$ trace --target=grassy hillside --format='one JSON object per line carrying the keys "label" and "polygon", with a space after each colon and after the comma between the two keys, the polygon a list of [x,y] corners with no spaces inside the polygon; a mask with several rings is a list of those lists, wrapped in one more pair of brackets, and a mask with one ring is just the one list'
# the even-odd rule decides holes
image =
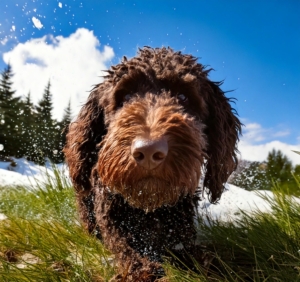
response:
{"label": "grassy hillside", "polygon": [[76,214],[75,201],[73,190],[69,182],[56,169],[54,178],[46,177],[45,183],[38,183],[38,188],[30,191],[22,187],[6,187],[0,188],[0,212],[5,214],[8,218],[0,222],[0,281],[98,281],[106,281],[113,276],[114,271],[113,266],[110,262],[111,258],[99,240],[86,234],[78,221]]}
{"label": "grassy hillside", "polygon": [[[77,281],[108,281],[114,274],[114,267],[113,258],[98,240],[85,233],[77,219],[73,190],[69,182],[56,170],[55,177],[46,176],[45,183],[39,183],[37,188],[30,190],[20,187],[0,187],[0,212],[6,215],[7,219],[0,221],[0,281]],[[210,226],[204,225],[199,218],[199,237],[205,253],[205,266],[196,265],[193,269],[179,269],[165,262],[164,268],[170,281],[300,281],[300,206],[291,196],[283,195],[277,186],[274,199],[266,199],[272,204],[273,214],[264,214],[258,211],[253,218],[245,215],[243,219],[235,223],[222,224],[217,222],[212,222]]]}

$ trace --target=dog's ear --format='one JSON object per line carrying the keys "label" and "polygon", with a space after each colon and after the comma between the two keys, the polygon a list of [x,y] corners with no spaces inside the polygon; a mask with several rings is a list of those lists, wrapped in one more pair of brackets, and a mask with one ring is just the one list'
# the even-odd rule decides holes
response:
{"label": "dog's ear", "polygon": [[103,109],[100,104],[100,100],[99,85],[90,93],[88,100],[79,113],[75,121],[69,125],[66,144],[63,150],[65,154],[67,165],[68,163],[71,178],[77,192],[88,192],[91,188],[91,174],[92,168],[97,161],[99,148],[97,146],[102,139],[102,136],[106,134],[106,130],[104,122],[104,114]]}
{"label": "dog's ear", "polygon": [[237,163],[237,142],[238,142],[242,124],[237,117],[237,112],[230,106],[231,99],[225,97],[224,93],[220,88],[221,83],[212,82],[208,80],[206,90],[206,102],[208,111],[208,115],[205,120],[208,145],[207,153],[208,157],[206,165],[206,172],[203,186],[209,189],[209,200],[212,202],[216,202],[220,197],[224,189],[224,185],[231,173],[235,170]]}

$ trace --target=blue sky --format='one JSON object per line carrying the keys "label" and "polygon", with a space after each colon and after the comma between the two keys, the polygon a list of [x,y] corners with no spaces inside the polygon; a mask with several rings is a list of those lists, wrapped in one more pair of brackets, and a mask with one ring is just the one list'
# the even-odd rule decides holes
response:
{"label": "blue sky", "polygon": [[[10,61],[16,74],[16,87],[24,89],[18,91],[19,96],[33,90],[38,85],[43,86],[47,80],[51,79],[58,109],[70,97],[65,88],[70,88],[70,76],[74,74],[74,80],[86,90],[91,89],[91,82],[85,76],[94,76],[97,81],[96,71],[89,71],[92,65],[100,70],[118,62],[123,55],[130,57],[134,56],[138,48],[146,45],[154,47],[168,46],[199,57],[199,62],[215,69],[210,76],[212,80],[225,80],[222,90],[235,90],[227,95],[237,98],[236,108],[245,125],[243,141],[248,151],[244,155],[250,158],[253,149],[257,149],[257,157],[274,146],[283,150],[300,149],[300,0],[256,0],[164,1],[160,0],[142,1],[103,1],[54,0],[50,1],[30,0],[0,0],[0,69],[3,70],[6,62]],[[74,51],[73,63],[80,67],[78,75],[82,80],[77,78],[72,62],[68,61],[64,52],[58,52],[58,48],[68,43],[73,33],[73,47],[69,47],[70,52]],[[85,98],[88,92],[73,94],[72,101],[76,102],[78,97]],[[59,84],[58,73],[65,78],[66,84]],[[36,75],[29,76],[34,73],[34,64],[40,68]],[[66,68],[64,74],[54,67],[62,64],[59,69]],[[51,49],[57,48],[57,55],[50,55]],[[25,68],[30,62],[32,71]],[[89,48],[83,46],[83,38]],[[73,66],[69,72],[65,66]],[[75,52],[78,43],[81,49]],[[53,58],[47,61],[46,57]]]}

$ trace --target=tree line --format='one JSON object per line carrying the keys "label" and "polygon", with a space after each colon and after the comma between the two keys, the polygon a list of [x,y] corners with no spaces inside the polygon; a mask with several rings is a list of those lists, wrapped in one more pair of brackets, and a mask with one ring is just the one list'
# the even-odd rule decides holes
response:
{"label": "tree line", "polygon": [[[300,196],[300,165],[293,166],[292,162],[279,150],[274,149],[270,152],[269,152],[266,160],[262,162],[252,162],[244,160],[240,160],[237,168],[235,172],[229,178],[228,182],[235,185],[246,189],[247,190],[271,190],[277,185],[279,185],[281,190],[289,194]],[[300,161],[300,155],[299,158]]]}
{"label": "tree line", "polygon": [[31,98],[30,92],[24,97],[16,96],[16,91],[12,89],[12,84],[13,72],[10,64],[8,64],[1,74],[0,83],[0,158],[5,159],[12,157],[20,158],[24,157],[39,164],[44,164],[46,158],[55,163],[59,163],[64,161],[64,157],[62,151],[66,138],[66,129],[71,120],[71,110],[70,101],[65,109],[62,120],[59,121],[53,118],[53,104],[51,90],[51,85],[50,80],[46,85],[41,99],[36,106],[34,105]]}
{"label": "tree line", "polygon": [[[24,157],[39,164],[44,164],[46,158],[55,163],[60,163],[64,161],[64,156],[62,152],[66,139],[67,128],[71,120],[71,112],[70,101],[64,111],[63,117],[60,122],[52,117],[53,107],[50,80],[46,86],[41,99],[36,106],[32,103],[30,92],[24,97],[16,96],[15,92],[12,88],[13,71],[9,63],[1,74],[0,81],[0,159],[7,159],[13,157],[19,158]],[[300,164],[294,167],[289,159],[280,151],[273,150],[269,153],[266,161],[262,162],[252,162],[244,160],[240,160],[237,170],[233,173],[229,179],[229,183],[242,187],[248,190],[272,189],[274,183],[278,183],[289,192],[300,196],[300,185],[297,179],[300,179]]]}

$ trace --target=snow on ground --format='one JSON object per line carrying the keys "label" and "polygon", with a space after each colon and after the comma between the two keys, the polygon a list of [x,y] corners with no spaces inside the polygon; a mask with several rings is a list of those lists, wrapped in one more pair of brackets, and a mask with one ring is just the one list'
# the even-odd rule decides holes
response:
{"label": "snow on ground", "polygon": [[[211,219],[223,221],[233,220],[238,218],[242,215],[241,211],[246,213],[250,213],[256,210],[266,211],[267,212],[271,210],[269,204],[259,196],[257,192],[251,192],[230,184],[226,184],[225,188],[226,188],[220,200],[217,204],[210,204],[206,195],[204,198],[199,204],[199,214],[202,216],[209,215]],[[45,176],[46,171],[49,175],[53,175],[51,164],[47,163],[45,167],[37,165],[24,159],[13,159],[16,166],[10,162],[0,162],[0,186],[18,186],[18,185],[30,187],[32,188],[38,182],[44,182],[48,179]],[[67,171],[64,165],[58,165],[57,167],[67,175]],[[5,215],[0,214],[0,220],[5,219]],[[270,191],[259,192],[270,195]]]}
{"label": "snow on ground", "polygon": [[[20,186],[33,187],[37,182],[46,181],[46,176],[45,178],[46,173],[53,175],[52,167],[50,163],[46,163],[46,166],[41,166],[37,165],[32,162],[25,159],[18,159],[12,158],[13,162],[6,162],[0,161],[0,186]],[[64,165],[57,165],[57,168],[65,173],[67,173]]]}
{"label": "snow on ground", "polygon": [[241,217],[243,212],[248,214],[257,211],[267,212],[271,212],[271,208],[270,205],[262,196],[272,197],[272,191],[248,191],[239,187],[235,186],[231,184],[226,184],[225,189],[220,200],[217,204],[211,204],[209,201],[207,196],[200,202],[198,210],[199,214],[205,219],[207,214],[211,220],[217,220],[224,222],[237,219]]}

